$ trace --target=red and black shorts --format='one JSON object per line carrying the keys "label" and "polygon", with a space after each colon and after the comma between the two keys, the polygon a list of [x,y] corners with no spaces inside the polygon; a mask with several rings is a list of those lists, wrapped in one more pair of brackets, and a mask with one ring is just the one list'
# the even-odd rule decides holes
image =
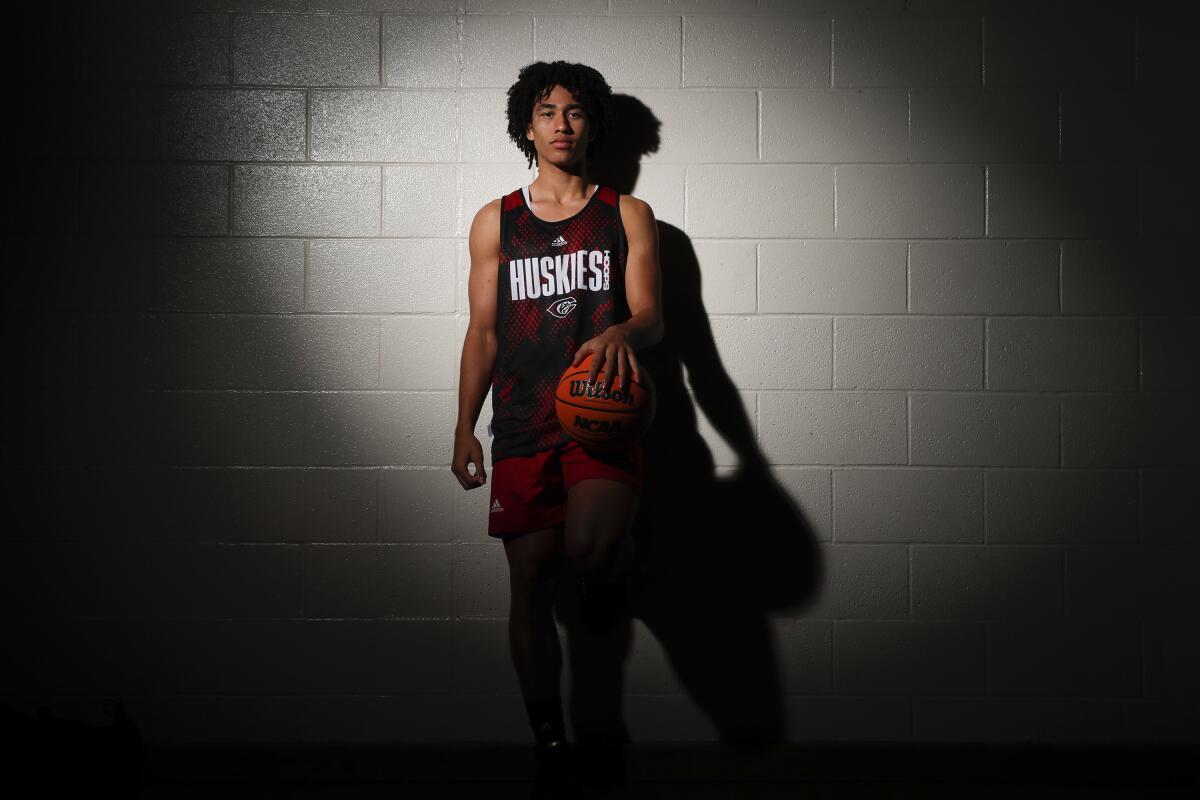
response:
{"label": "red and black shorts", "polygon": [[642,442],[636,443],[631,449],[610,453],[590,451],[572,439],[565,444],[526,456],[510,456],[493,463],[490,478],[491,492],[488,534],[497,538],[548,528],[565,521],[567,491],[579,481],[590,478],[603,478],[618,481],[630,487],[640,498],[644,484],[644,455]]}

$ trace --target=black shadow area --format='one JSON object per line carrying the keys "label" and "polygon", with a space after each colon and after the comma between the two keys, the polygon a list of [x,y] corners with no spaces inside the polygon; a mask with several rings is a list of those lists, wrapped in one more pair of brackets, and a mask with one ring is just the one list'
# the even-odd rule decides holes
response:
{"label": "black shadow area", "polygon": [[[655,420],[646,438],[646,483],[633,533],[638,555],[631,577],[631,611],[657,638],[679,683],[727,746],[753,749],[786,739],[781,673],[768,614],[797,607],[813,595],[818,581],[815,539],[804,514],[772,474],[736,386],[720,360],[701,294],[701,268],[691,241],[682,230],[660,221],[658,227],[665,335],[661,342],[638,352],[640,366],[649,371],[657,394]],[[631,740],[623,718],[623,669],[632,647],[631,619],[606,637],[595,637],[578,625],[573,593],[561,591],[557,611],[567,628],[571,670],[570,710],[577,742],[582,752],[615,751]],[[617,96],[619,129],[590,171],[591,178],[635,196],[639,157],[657,149],[658,122],[644,105],[629,96]],[[736,455],[737,467],[719,476],[712,453],[699,432],[696,405]]]}

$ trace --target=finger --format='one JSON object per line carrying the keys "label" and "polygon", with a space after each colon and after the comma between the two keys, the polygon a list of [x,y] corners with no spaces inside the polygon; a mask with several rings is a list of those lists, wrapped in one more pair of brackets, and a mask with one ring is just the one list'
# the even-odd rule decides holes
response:
{"label": "finger", "polygon": [[619,363],[619,376],[618,385],[623,390],[628,387],[628,383],[627,378],[629,370],[628,363],[629,358],[627,353],[623,349],[620,354],[621,356]]}
{"label": "finger", "polygon": [[620,349],[615,345],[608,347],[609,353],[609,357],[607,361],[606,380],[605,379],[606,388],[611,389],[613,382],[616,377],[620,367]]}
{"label": "finger", "polygon": [[588,384],[595,384],[597,377],[604,360],[602,351],[598,351],[593,360],[589,373]]}
{"label": "finger", "polygon": [[464,489],[470,489],[475,487],[475,483],[468,467],[464,465],[460,469],[458,475],[459,480]]}
{"label": "finger", "polygon": [[610,379],[610,386],[615,382],[616,386],[620,386],[624,369],[623,354],[622,349],[618,347],[615,352],[613,358],[609,377]]}
{"label": "finger", "polygon": [[633,373],[633,381],[640,381],[640,373],[638,367],[637,360],[635,357],[632,349],[627,353]]}

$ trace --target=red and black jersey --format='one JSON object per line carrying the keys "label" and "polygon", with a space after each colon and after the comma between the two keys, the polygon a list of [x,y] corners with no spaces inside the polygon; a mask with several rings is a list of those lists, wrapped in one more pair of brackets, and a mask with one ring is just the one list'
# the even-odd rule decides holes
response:
{"label": "red and black jersey", "polygon": [[619,193],[609,186],[598,186],[580,211],[566,219],[550,223],[532,215],[525,188],[515,190],[502,198],[496,330],[498,342],[492,382],[492,461],[539,452],[569,441],[555,414],[555,390],[559,379],[581,345],[611,326],[631,318],[625,293],[625,267],[628,247],[619,207]]}

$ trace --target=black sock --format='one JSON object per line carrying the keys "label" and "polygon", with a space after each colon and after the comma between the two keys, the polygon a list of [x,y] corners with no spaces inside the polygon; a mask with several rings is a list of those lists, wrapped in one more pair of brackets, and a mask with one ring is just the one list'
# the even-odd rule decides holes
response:
{"label": "black sock", "polygon": [[565,727],[563,719],[561,697],[558,693],[550,697],[525,702],[531,727],[539,744],[547,740],[555,738],[565,738]]}

